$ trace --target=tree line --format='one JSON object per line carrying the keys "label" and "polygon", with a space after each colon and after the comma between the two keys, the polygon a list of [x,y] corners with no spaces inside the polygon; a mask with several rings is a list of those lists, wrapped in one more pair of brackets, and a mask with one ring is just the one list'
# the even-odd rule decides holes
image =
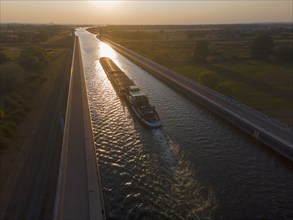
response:
{"label": "tree line", "polygon": [[22,24],[24,25],[0,25],[1,27],[0,38],[1,43],[41,43],[46,41],[56,34],[61,32],[64,31],[69,30],[69,28],[65,26],[55,25],[28,25]]}
{"label": "tree line", "polygon": [[44,49],[34,46],[26,49],[21,52],[20,55],[13,59],[9,57],[2,52],[0,54],[0,77],[1,81],[0,92],[0,96],[1,100],[0,105],[0,147],[6,146],[9,140],[14,134],[18,125],[29,109],[31,98],[35,92],[36,88],[46,79],[43,73],[48,64],[48,58],[47,53]]}
{"label": "tree line", "polygon": [[[253,58],[265,61],[271,60],[270,59],[273,54],[277,60],[284,62],[292,62],[293,58],[293,52],[292,47],[281,47],[274,49],[274,42],[272,38],[267,34],[260,34],[255,37],[250,46],[250,56]],[[216,73],[208,70],[203,70],[199,75],[198,82],[212,89],[214,89],[225,95],[234,96],[236,92],[236,90],[233,86],[229,81],[220,81]],[[207,64],[207,58],[209,54],[209,45],[207,41],[197,41],[196,45],[195,45],[193,58],[196,63],[203,64]]]}
{"label": "tree line", "polygon": [[[256,36],[252,42],[250,46],[250,56],[253,58],[267,61],[272,57],[270,56],[274,55],[276,60],[281,61],[287,62],[288,61],[292,61],[293,57],[293,48],[288,46],[284,46],[276,48],[274,48],[274,41],[268,34],[262,33]],[[196,42],[193,55],[194,61],[198,63],[202,63],[203,64],[207,62],[207,58],[209,54],[210,54],[208,41],[202,40]]]}
{"label": "tree line", "polygon": [[45,50],[41,48],[36,46],[32,46],[22,51],[18,59],[18,62],[9,62],[10,58],[5,55],[4,53],[0,53],[0,59],[1,71],[0,75],[1,79],[1,95],[13,91],[15,87],[19,86],[23,78],[24,71],[30,71],[34,72],[39,73],[47,66],[48,62],[47,54]]}

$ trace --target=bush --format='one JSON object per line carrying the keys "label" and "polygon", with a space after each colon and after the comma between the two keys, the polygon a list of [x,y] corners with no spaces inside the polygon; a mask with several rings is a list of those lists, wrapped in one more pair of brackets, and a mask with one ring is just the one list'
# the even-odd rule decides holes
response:
{"label": "bush", "polygon": [[0,144],[4,146],[8,140],[14,136],[17,126],[23,119],[26,114],[28,110],[28,103],[23,99],[17,96],[10,95],[10,96],[5,98],[0,107],[0,125],[1,133],[0,135],[3,140]]}
{"label": "bush", "polygon": [[293,59],[293,48],[291,47],[279,47],[276,51],[276,56],[279,61],[292,61]]}
{"label": "bush", "polygon": [[20,108],[22,107],[18,108],[12,112],[9,116],[11,119],[11,121],[16,122],[14,123],[19,124],[23,119],[26,114],[27,110],[26,112],[25,108]]}
{"label": "bush", "polygon": [[47,66],[48,62],[48,60],[47,55],[45,50],[39,47],[33,46],[32,46],[23,51],[22,52],[20,58],[20,64],[24,67],[28,69],[35,70],[39,70],[43,69]]}
{"label": "bush", "polygon": [[267,34],[258,34],[254,40],[253,40],[250,51],[251,56],[256,58],[265,60],[269,59],[269,58],[272,53],[272,49],[274,45],[273,39]]}
{"label": "bush", "polygon": [[4,64],[8,62],[9,60],[9,59],[5,54],[1,53],[0,54],[0,64]]}
{"label": "bush", "polygon": [[[6,147],[9,141],[10,140],[6,137],[4,137],[3,133],[0,133],[0,150],[1,150]],[[0,124],[0,129],[2,132],[3,129],[1,125]]]}
{"label": "bush", "polygon": [[15,123],[11,121],[7,121],[9,122],[4,123],[2,127],[1,125],[2,129],[1,127],[4,137],[13,137],[14,133],[15,135],[16,127],[17,127]]}
{"label": "bush", "polygon": [[208,87],[213,89],[214,88],[215,88],[218,83],[218,78],[217,74],[211,71],[210,71],[205,70],[201,72],[199,76],[199,83],[200,83]]}
{"label": "bush", "polygon": [[231,82],[227,81],[222,81],[224,82],[220,82],[216,87],[215,90],[216,90],[221,93],[228,96],[234,97],[236,94],[236,90],[234,86],[233,86]]}
{"label": "bush", "polygon": [[195,46],[193,57],[194,57],[195,62],[200,63],[206,63],[207,61],[207,56],[209,55],[208,42],[206,41],[198,41]]}
{"label": "bush", "polygon": [[0,70],[1,86],[1,93],[5,94],[13,91],[13,89],[21,84],[23,80],[23,69],[18,65],[14,63],[10,63],[3,66],[0,66]]}

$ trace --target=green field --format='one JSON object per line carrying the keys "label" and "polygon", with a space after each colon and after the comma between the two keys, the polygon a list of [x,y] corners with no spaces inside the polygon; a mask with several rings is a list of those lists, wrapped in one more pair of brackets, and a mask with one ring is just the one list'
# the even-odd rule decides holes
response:
{"label": "green field", "polygon": [[3,150],[14,138],[20,124],[26,116],[28,112],[36,108],[41,108],[43,103],[49,95],[61,70],[63,70],[68,58],[68,47],[72,41],[68,34],[61,33],[53,36],[49,43],[52,44],[56,43],[56,46],[51,48],[44,45],[46,49],[42,49],[47,61],[46,67],[39,69],[29,68],[21,65],[21,53],[29,48],[34,46],[33,44],[29,46],[15,45],[16,46],[9,44],[7,47],[5,44],[1,45],[0,53],[5,55],[9,60],[4,63],[0,63],[1,92],[0,96],[1,100],[0,107],[0,140],[0,149]]}

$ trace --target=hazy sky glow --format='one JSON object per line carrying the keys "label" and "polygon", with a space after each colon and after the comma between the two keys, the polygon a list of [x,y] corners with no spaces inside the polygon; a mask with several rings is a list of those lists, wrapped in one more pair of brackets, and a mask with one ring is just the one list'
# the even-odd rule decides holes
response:
{"label": "hazy sky glow", "polygon": [[46,1],[41,0],[27,1],[1,0],[1,23],[11,22],[22,23],[51,23],[74,24],[208,24],[231,23],[271,22],[292,22],[292,9],[293,5],[292,0],[275,0],[271,1],[261,0],[247,0],[223,1],[219,0],[211,1],[207,0],[203,1],[194,0],[186,1],[140,1],[136,0],[128,1],[69,1],[71,0],[63,1],[56,0]]}

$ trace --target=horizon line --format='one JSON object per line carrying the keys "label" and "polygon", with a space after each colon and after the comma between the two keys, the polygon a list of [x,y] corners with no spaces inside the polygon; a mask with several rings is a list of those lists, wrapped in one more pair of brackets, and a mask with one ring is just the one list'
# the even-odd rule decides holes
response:
{"label": "horizon line", "polygon": [[234,25],[253,24],[293,24],[293,22],[291,21],[269,21],[257,22],[259,21],[251,22],[245,22],[227,23],[201,23],[197,24],[193,23],[187,23],[183,24],[183,23],[178,24],[174,23],[156,24],[115,24],[107,23],[109,24],[102,23],[98,24],[80,23],[68,23],[40,22],[4,22],[0,21],[0,24],[16,24],[43,25],[70,25],[89,26],[124,26],[122,25],[131,26],[191,26],[210,25]]}

